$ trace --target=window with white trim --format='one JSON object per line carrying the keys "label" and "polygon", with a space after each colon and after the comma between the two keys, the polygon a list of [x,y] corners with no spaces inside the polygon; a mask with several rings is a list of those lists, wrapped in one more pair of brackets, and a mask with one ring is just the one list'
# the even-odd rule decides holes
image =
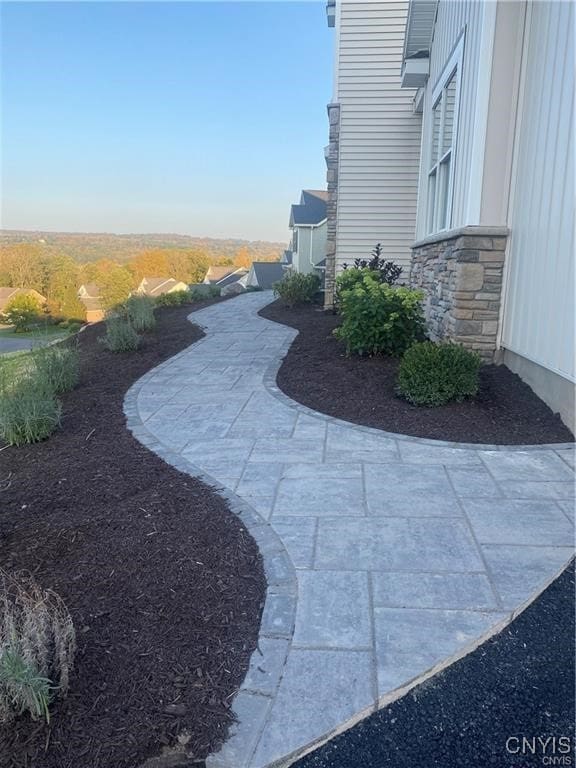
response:
{"label": "window with white trim", "polygon": [[455,147],[456,143],[463,39],[462,37],[433,92],[432,99],[428,185],[427,232],[434,233],[450,228],[451,218]]}

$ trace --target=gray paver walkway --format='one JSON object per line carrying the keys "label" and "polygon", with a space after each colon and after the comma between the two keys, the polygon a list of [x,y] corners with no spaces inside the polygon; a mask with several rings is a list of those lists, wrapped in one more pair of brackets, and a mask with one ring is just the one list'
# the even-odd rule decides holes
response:
{"label": "gray paver walkway", "polygon": [[275,387],[275,373],[296,332],[258,317],[256,312],[272,299],[270,293],[251,293],[194,313],[190,319],[206,328],[207,337],[144,376],[127,395],[125,408],[129,425],[138,439],[183,471],[200,476],[219,489],[248,526],[263,554],[269,587],[260,633],[259,649],[233,706],[240,720],[222,750],[207,759],[209,768],[263,768],[272,764],[289,765],[291,756],[385,703],[443,663],[468,650],[497,629],[559,572],[573,554],[574,455],[572,446],[514,448],[450,444],[393,435],[345,423],[314,412],[288,399]]}

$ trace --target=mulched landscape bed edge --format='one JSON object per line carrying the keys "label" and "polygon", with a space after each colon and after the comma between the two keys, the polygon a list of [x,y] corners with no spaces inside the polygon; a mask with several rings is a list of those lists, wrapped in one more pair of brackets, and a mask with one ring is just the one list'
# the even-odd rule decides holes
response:
{"label": "mulched landscape bed edge", "polygon": [[400,399],[395,393],[396,373],[399,361],[393,358],[346,356],[344,346],[332,336],[332,331],[341,321],[337,315],[324,312],[312,304],[288,309],[276,300],[257,312],[262,318],[297,329],[298,333],[278,369],[271,373],[268,382],[291,401],[331,417],[398,439],[414,439],[439,446],[496,450],[511,448],[522,450],[550,448],[557,449],[573,447],[573,436],[568,429],[519,377],[504,366],[485,366],[481,369],[480,392],[475,400],[434,408],[420,408]]}
{"label": "mulched landscape bed edge", "polygon": [[[0,452],[0,477],[9,479],[0,494],[1,565],[35,572],[38,582],[62,594],[74,617],[80,645],[69,698],[54,705],[50,730],[21,718],[15,726],[0,729],[0,766],[36,768],[134,768],[185,733],[186,751],[200,761],[223,741],[232,718],[230,704],[242,681],[256,643],[266,587],[261,557],[254,541],[226,503],[205,484],[170,467],[135,440],[125,427],[123,408],[124,393],[140,376],[202,337],[204,333],[186,321],[187,314],[215,302],[202,302],[190,307],[160,310],[158,331],[146,335],[142,350],[132,355],[112,355],[96,343],[103,326],[91,326],[78,337],[83,364],[82,385],[64,397],[64,427],[44,443]],[[113,533],[101,547],[102,530]]]}

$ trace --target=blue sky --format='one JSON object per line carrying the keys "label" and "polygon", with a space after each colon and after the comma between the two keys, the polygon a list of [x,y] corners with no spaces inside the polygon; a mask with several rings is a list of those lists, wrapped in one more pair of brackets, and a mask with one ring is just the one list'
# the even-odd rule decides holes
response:
{"label": "blue sky", "polygon": [[289,207],[302,189],[325,187],[324,145],[329,141],[326,108],[331,96],[333,32],[326,26],[324,2],[214,2],[2,3],[2,224],[3,228],[104,232],[173,232],[203,236],[287,240]]}

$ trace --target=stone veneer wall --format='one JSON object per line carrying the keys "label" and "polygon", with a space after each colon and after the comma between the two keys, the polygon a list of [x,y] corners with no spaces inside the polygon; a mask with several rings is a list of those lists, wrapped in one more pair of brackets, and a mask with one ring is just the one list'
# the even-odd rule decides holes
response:
{"label": "stone veneer wall", "polygon": [[496,353],[506,241],[508,232],[505,228],[470,226],[436,235],[416,243],[412,248],[412,259],[410,273],[410,283],[412,287],[423,290],[425,294],[425,312],[430,338],[434,340],[450,339],[478,352],[485,362],[493,362]]}
{"label": "stone veneer wall", "polygon": [[327,210],[327,229],[324,306],[328,309],[332,308],[334,304],[334,297],[336,270],[336,234],[338,187],[339,141],[340,129],[340,106],[336,104],[328,104],[329,128],[329,143],[326,156],[327,170],[327,189],[328,193]]}

